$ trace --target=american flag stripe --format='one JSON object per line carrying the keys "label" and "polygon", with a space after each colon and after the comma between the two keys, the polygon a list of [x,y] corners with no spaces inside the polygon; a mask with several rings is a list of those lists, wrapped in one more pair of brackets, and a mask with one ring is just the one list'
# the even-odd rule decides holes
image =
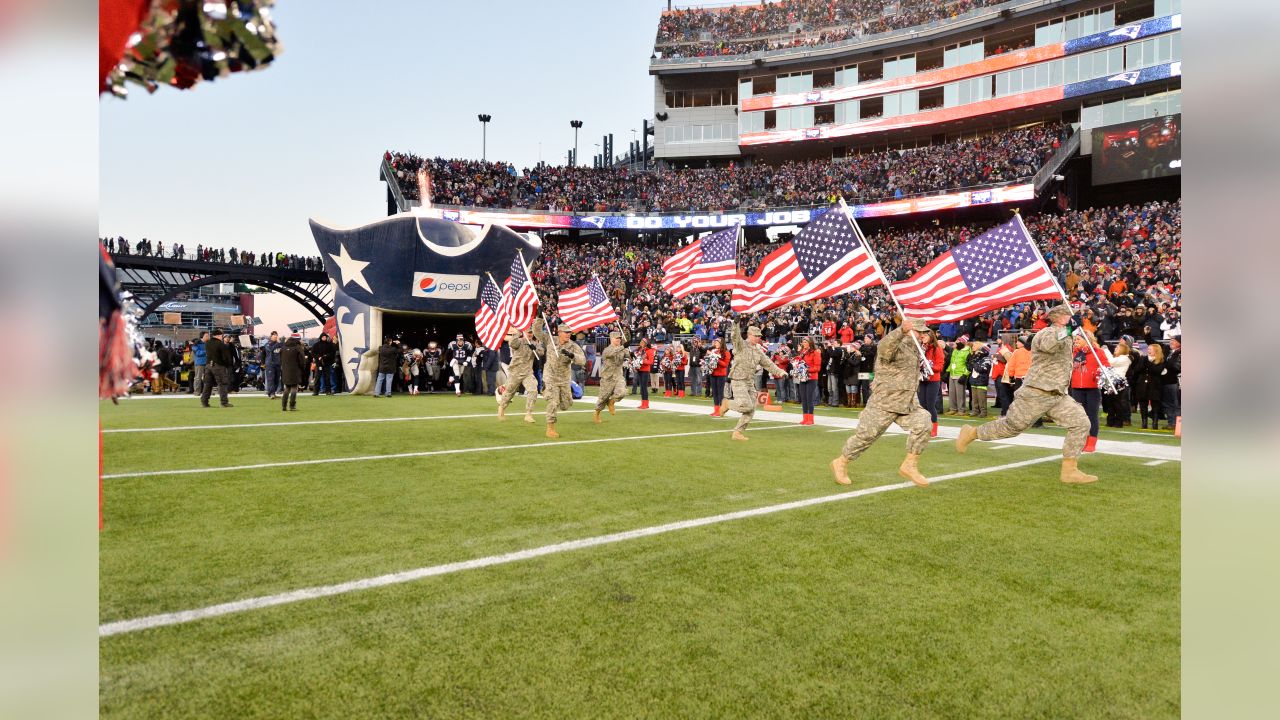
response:
{"label": "american flag stripe", "polygon": [[601,284],[598,279],[593,277],[587,284],[561,293],[558,300],[558,310],[561,320],[576,331],[593,328],[617,320],[618,316],[609,302]]}
{"label": "american flag stripe", "polygon": [[501,297],[496,286],[490,278],[486,278],[482,283],[480,306],[475,317],[477,334],[481,342],[485,347],[495,349],[500,347],[508,326],[507,317],[500,312],[501,302]]}
{"label": "american flag stripe", "polygon": [[664,273],[661,282],[662,288],[676,298],[682,298],[692,293],[717,290],[731,290],[739,286],[744,280],[737,269],[737,241],[739,229],[735,227],[714,233],[689,245],[665,261],[662,266]]}
{"label": "american flag stripe", "polygon": [[537,297],[535,288],[529,278],[521,255],[517,254],[513,259],[509,278],[504,283],[501,302],[497,312],[506,316],[512,326],[523,330],[531,325],[537,313]]}
{"label": "american flag stripe", "polygon": [[1060,296],[1056,282],[1036,251],[1033,241],[1016,218],[956,247],[932,261],[908,280],[892,284],[891,290],[907,314],[931,322],[945,322],[970,318],[992,310],[1028,300],[1053,299]]}

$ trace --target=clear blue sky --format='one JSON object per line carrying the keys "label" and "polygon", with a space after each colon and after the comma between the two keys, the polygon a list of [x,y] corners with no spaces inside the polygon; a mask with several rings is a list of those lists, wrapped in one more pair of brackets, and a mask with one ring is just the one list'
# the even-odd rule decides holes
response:
{"label": "clear blue sky", "polygon": [[135,88],[126,102],[107,97],[100,102],[100,234],[185,243],[191,251],[198,244],[313,254],[315,250],[306,221],[309,216],[336,226],[362,225],[385,215],[385,190],[377,175],[380,153],[390,148],[431,156],[479,158],[482,150],[478,112],[494,116],[488,128],[488,157],[530,167],[540,159],[561,165],[574,138],[569,119],[583,119],[579,155],[588,164],[602,133],[613,132],[616,152],[623,153],[643,118],[652,116],[653,79],[646,72],[663,0],[589,2],[584,0],[429,2],[278,0],[274,15],[285,52],[268,69],[202,84],[187,92],[164,87],[151,96]]}

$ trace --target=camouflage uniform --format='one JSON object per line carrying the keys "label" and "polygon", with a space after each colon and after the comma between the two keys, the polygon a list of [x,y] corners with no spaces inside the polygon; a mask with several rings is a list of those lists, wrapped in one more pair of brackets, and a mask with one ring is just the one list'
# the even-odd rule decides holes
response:
{"label": "camouflage uniform", "polygon": [[[535,336],[547,349],[543,378],[548,402],[546,412],[546,424],[550,426],[556,424],[558,411],[570,409],[573,402],[572,391],[570,385],[572,377],[572,365],[585,365],[585,355],[581,347],[571,340],[559,343],[549,336],[543,328],[539,327],[535,329]],[[567,325],[561,325],[560,330],[566,332],[570,331]]]}
{"label": "camouflage uniform", "polygon": [[1068,393],[1073,364],[1073,344],[1068,327],[1051,326],[1036,333],[1031,344],[1032,357],[1029,369],[1009,408],[1007,415],[978,427],[976,438],[982,440],[1000,440],[1018,435],[1044,416],[1068,430],[1062,451],[1065,459],[1075,459],[1081,455],[1088,435],[1089,427],[1088,417],[1081,405],[1071,398]]}
{"label": "camouflage uniform", "polygon": [[[737,323],[733,323],[732,331],[733,354],[729,377],[733,391],[733,398],[728,406],[742,415],[733,431],[740,433],[746,429],[753,417],[756,407],[755,377],[758,368],[763,368],[774,375],[784,373],[759,346],[744,339]],[[748,329],[748,336],[760,336],[760,330],[753,326]]]}
{"label": "camouflage uniform", "polygon": [[511,402],[516,393],[523,387],[526,396],[525,407],[526,416],[533,412],[537,395],[537,383],[533,371],[535,344],[519,334],[508,335],[507,342],[511,350],[511,361],[509,365],[507,383],[498,405],[504,410]]}
{"label": "camouflage uniform", "polygon": [[615,401],[624,398],[628,389],[624,374],[623,363],[629,358],[631,354],[625,346],[626,340],[625,335],[615,332],[610,337],[616,335],[623,341],[622,345],[615,346],[611,344],[605,348],[601,354],[602,366],[599,383],[598,400],[595,407],[596,412],[605,411],[611,399]]}
{"label": "camouflage uniform", "polygon": [[908,454],[920,455],[930,441],[931,415],[918,404],[917,391],[920,380],[920,354],[916,343],[909,339],[903,329],[899,327],[888,333],[877,347],[870,398],[859,418],[856,430],[843,447],[843,456],[850,460],[856,459],[895,422],[909,433],[907,444]]}

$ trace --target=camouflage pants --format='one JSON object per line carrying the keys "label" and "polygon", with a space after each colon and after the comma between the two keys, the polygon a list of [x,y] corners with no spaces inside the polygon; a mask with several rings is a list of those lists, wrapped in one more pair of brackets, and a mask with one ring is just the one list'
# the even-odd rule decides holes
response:
{"label": "camouflage pants", "polygon": [[977,427],[977,440],[1000,440],[1018,435],[1042,417],[1047,416],[1055,423],[1066,428],[1067,432],[1063,447],[1063,456],[1068,459],[1080,457],[1090,428],[1089,418],[1080,404],[1066,395],[1052,393],[1028,386],[1022,386],[1016,393],[1007,415]]}
{"label": "camouflage pants", "polygon": [[516,375],[510,375],[507,380],[504,392],[499,401],[499,406],[504,409],[509,406],[516,393],[522,388],[525,392],[525,414],[532,414],[537,396],[537,382],[531,371],[525,373]]}
{"label": "camouflage pants", "polygon": [[740,417],[734,430],[740,432],[745,430],[753,418],[756,408],[756,394],[751,380],[732,380],[731,385],[733,392],[733,397],[729,404],[729,408],[740,413]]}
{"label": "camouflage pants", "polygon": [[606,408],[610,400],[618,400],[626,397],[627,386],[624,377],[620,376],[601,376],[598,394],[598,400],[595,407],[596,411],[601,411]]}
{"label": "camouflage pants", "polygon": [[930,439],[931,419],[930,412],[913,404],[911,412],[904,414],[890,412],[873,406],[865,408],[858,418],[858,426],[843,447],[842,454],[850,460],[854,460],[864,452],[895,422],[909,433],[906,450],[910,454],[922,454]]}
{"label": "camouflage pants", "polygon": [[546,420],[547,425],[554,425],[557,421],[557,415],[559,411],[571,409],[573,402],[572,390],[568,382],[555,384],[547,383],[544,390],[547,397]]}

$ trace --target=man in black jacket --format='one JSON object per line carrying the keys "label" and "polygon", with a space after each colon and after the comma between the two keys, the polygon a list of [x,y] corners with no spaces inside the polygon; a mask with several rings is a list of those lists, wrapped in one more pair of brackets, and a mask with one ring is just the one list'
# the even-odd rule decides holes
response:
{"label": "man in black jacket", "polygon": [[[375,387],[375,397],[382,396],[391,397],[392,391],[392,385],[397,368],[401,353],[398,339],[387,339],[378,349],[378,369]],[[382,391],[385,384],[385,393]]]}
{"label": "man in black jacket", "polygon": [[232,349],[223,341],[223,333],[221,329],[213,329],[211,338],[206,344],[206,350],[208,373],[201,396],[201,406],[208,407],[214,383],[218,386],[219,396],[221,407],[232,407],[228,400],[228,392],[231,381],[231,371],[233,363]]}
{"label": "man in black jacket", "polygon": [[313,395],[317,396],[323,392],[329,395],[333,395],[336,386],[334,369],[337,347],[329,338],[328,333],[322,333],[319,340],[312,346],[311,353],[315,363],[315,370],[317,378]]}
{"label": "man in black jacket", "polygon": [[282,401],[282,411],[296,411],[296,403],[298,387],[305,381],[307,366],[306,351],[297,334],[293,334],[285,343],[281,349],[279,354],[281,365],[280,374],[283,390],[281,397]]}
{"label": "man in black jacket", "polygon": [[485,382],[485,391],[489,394],[495,393],[497,386],[497,377],[500,364],[499,352],[486,348],[482,348],[482,355],[481,366],[484,374]]}

